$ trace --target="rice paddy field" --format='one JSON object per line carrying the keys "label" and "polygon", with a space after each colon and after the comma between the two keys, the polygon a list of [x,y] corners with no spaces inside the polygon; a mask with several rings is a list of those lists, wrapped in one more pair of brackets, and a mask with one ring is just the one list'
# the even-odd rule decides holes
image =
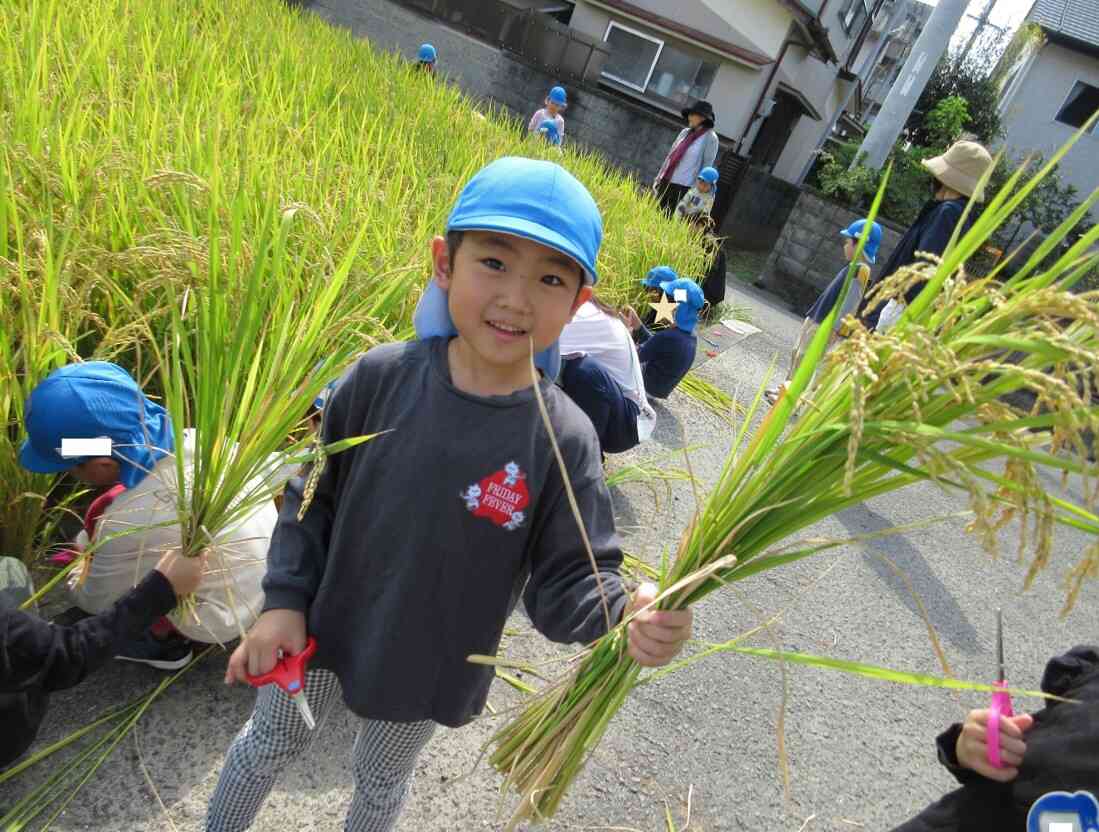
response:
{"label": "rice paddy field", "polygon": [[[1022,170],[942,259],[897,275],[882,291],[898,293],[922,279],[930,285],[888,337],[863,332],[826,357],[823,328],[782,399],[768,411],[758,394],[789,345],[771,334],[707,366],[660,413],[656,450],[630,454],[608,472],[635,573],[658,580],[661,606],[697,605],[700,626],[692,660],[669,678],[644,674],[623,655],[620,627],[567,666],[515,616],[503,649],[520,664],[501,668],[493,718],[449,735],[424,757],[417,799],[399,829],[521,828],[682,830],[890,828],[947,787],[924,750],[938,730],[988,693],[987,612],[1006,598],[1013,605],[1020,687],[1033,692],[1044,661],[1073,642],[1093,640],[1099,552],[1095,469],[1085,442],[1099,424],[1094,398],[1099,337],[1096,294],[1071,291],[1094,263],[1095,230],[1043,265],[1096,195],[1009,282],[964,280],[964,264],[1044,174]],[[685,224],[669,222],[636,184],[591,154],[551,151],[498,111],[478,109],[457,90],[279,1],[13,0],[0,18],[0,500],[0,553],[17,556],[49,580],[42,560],[83,495],[64,480],[25,473],[17,459],[27,394],[51,370],[77,359],[104,358],[123,365],[170,411],[176,430],[197,429],[194,487],[178,499],[183,550],[194,555],[248,506],[239,493],[274,452],[319,459],[303,417],[316,394],[356,353],[378,342],[411,337],[410,316],[429,273],[428,247],[462,184],[484,163],[508,153],[553,158],[588,185],[605,217],[599,293],[610,303],[638,300],[637,279],[657,262],[701,274],[701,244]],[[219,685],[224,658],[217,649],[183,676],[133,700],[154,678],[130,667],[57,698],[37,758],[0,776],[0,829],[197,829],[226,744],[248,713],[250,694]],[[353,726],[344,713],[304,767],[271,800],[258,828],[336,828],[349,787],[343,758]],[[1038,404],[1024,411],[1003,397],[1029,391]],[[880,545],[881,558],[841,558]],[[527,672],[555,659],[553,672]]]}

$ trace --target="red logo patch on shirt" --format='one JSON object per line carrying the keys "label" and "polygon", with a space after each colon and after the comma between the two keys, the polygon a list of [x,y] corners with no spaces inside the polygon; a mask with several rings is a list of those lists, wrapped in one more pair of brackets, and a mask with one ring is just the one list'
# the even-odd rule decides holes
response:
{"label": "red logo patch on shirt", "polygon": [[525,508],[529,505],[530,498],[525,481],[526,477],[516,462],[509,462],[504,468],[473,484],[459,494],[465,502],[466,508],[476,517],[482,517],[507,530],[512,531],[520,527],[526,519]]}

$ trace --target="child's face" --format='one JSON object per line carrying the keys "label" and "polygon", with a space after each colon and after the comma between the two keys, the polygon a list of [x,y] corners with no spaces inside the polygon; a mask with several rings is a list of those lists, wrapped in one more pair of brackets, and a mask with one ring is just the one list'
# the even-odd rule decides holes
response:
{"label": "child's face", "polygon": [[505,233],[469,230],[464,235],[451,264],[444,239],[438,236],[433,242],[436,281],[448,294],[449,311],[460,337],[485,368],[504,375],[517,372],[529,377],[530,338],[536,354],[557,341],[563,327],[591,294],[591,288],[583,284],[581,268],[566,256],[544,245]]}
{"label": "child's face", "polygon": [[849,237],[845,237],[844,242],[844,253],[845,259],[849,262],[854,259],[857,246],[857,240]]}
{"label": "child's face", "polygon": [[562,108],[555,102],[547,98],[545,101],[545,108],[551,117],[556,117]]}
{"label": "child's face", "polygon": [[712,185],[708,182],[702,179],[696,179],[696,186],[699,192],[704,193],[709,193],[711,189]]}
{"label": "child's face", "polygon": [[120,479],[120,467],[118,462],[109,457],[94,457],[83,462],[68,470],[75,478],[86,484],[100,488],[110,487],[118,483]]}

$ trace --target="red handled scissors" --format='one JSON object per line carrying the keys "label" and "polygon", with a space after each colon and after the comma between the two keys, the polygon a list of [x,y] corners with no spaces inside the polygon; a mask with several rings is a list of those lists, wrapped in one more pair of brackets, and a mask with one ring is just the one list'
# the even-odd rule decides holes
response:
{"label": "red handled scissors", "polygon": [[997,679],[994,683],[995,690],[993,694],[986,731],[986,755],[989,763],[996,768],[1003,768],[1000,752],[1000,718],[1013,716],[1013,709],[1010,695],[1007,691],[1004,666],[1002,622],[1002,610],[996,609],[997,650],[998,670]]}
{"label": "red handled scissors", "polygon": [[254,687],[261,687],[272,682],[287,693],[296,705],[303,720],[309,729],[313,730],[316,724],[305,694],[304,687],[306,666],[316,650],[317,644],[315,638],[310,636],[303,651],[291,656],[281,655],[273,670],[258,676],[247,675],[247,681]]}

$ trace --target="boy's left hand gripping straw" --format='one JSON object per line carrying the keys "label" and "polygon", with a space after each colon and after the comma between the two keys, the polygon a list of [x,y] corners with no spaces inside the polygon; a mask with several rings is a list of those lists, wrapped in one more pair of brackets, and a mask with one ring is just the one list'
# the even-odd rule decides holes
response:
{"label": "boy's left hand gripping straw", "polygon": [[256,676],[248,675],[247,679],[250,685],[257,688],[273,682],[288,694],[297,707],[304,722],[310,730],[315,729],[315,720],[305,695],[304,686],[306,665],[316,651],[317,643],[315,638],[310,635],[304,649],[298,654],[291,656],[281,656],[273,669],[265,674]]}
{"label": "boy's left hand gripping straw", "polygon": [[1000,752],[1000,716],[1009,717],[1013,716],[1013,709],[1010,695],[1007,690],[1004,667],[1002,624],[1002,611],[997,608],[997,648],[998,674],[994,685],[997,689],[993,694],[986,731],[987,759],[994,768],[1003,768]]}

